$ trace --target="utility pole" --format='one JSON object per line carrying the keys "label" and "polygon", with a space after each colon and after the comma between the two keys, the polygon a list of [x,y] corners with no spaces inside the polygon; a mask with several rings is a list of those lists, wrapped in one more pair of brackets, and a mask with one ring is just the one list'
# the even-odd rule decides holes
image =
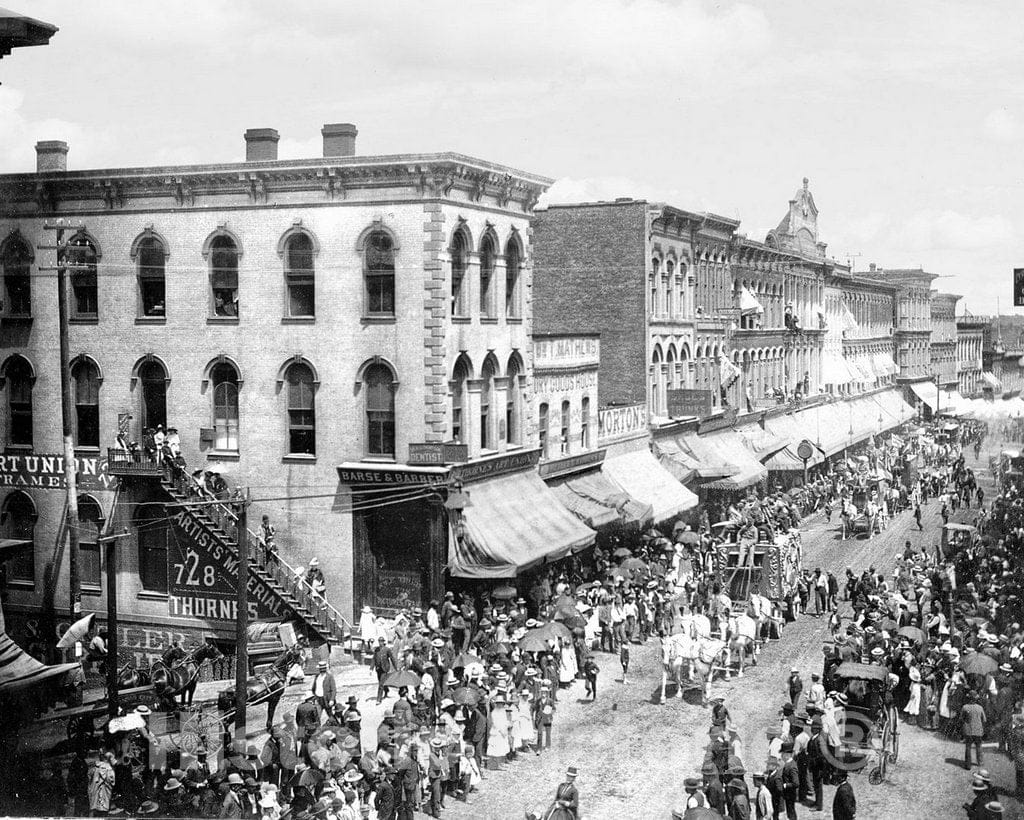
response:
{"label": "utility pole", "polygon": [[249,503],[247,490],[245,496],[239,500],[238,515],[236,524],[238,560],[236,634],[235,705],[235,738],[245,741],[246,736],[248,659],[247,642],[248,610],[248,600],[247,587],[249,578],[248,551],[247,510]]}
{"label": "utility pole", "polygon": [[[130,537],[126,527],[122,533],[97,538],[98,542],[104,546],[106,565],[107,591],[107,629],[108,633],[106,666],[108,715],[112,718],[118,716],[119,706],[118,690],[119,684],[117,587],[117,540]],[[103,531],[103,519],[99,523],[99,532]]]}
{"label": "utility pole", "polygon": [[62,218],[53,223],[44,223],[43,230],[56,231],[56,244],[52,246],[39,246],[39,250],[56,250],[56,267],[40,267],[41,271],[56,271],[58,275],[58,309],[62,421],[64,465],[67,499],[66,505],[69,558],[69,590],[71,619],[77,619],[81,613],[81,595],[79,571],[78,517],[76,464],[74,453],[74,434],[75,426],[70,368],[69,316],[67,300],[67,274],[69,269],[88,269],[88,266],[78,266],[69,258],[73,252],[71,246],[64,241],[66,231],[77,232],[85,229],[83,224],[69,224]]}

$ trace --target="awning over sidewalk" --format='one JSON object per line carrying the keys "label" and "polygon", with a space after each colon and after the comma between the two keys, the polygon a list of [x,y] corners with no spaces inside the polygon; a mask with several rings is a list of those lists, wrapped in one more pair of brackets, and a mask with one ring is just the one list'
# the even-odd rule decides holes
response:
{"label": "awning over sidewalk", "polygon": [[787,435],[779,435],[768,427],[766,422],[765,428],[758,424],[751,424],[736,426],[735,431],[745,445],[759,461],[763,461],[775,453],[783,449],[791,443],[791,437]]}
{"label": "awning over sidewalk", "polygon": [[982,380],[990,387],[994,390],[1001,390],[1002,386],[1001,381],[992,373],[984,370],[981,374]]}
{"label": "awning over sidewalk", "polygon": [[852,375],[843,358],[835,353],[827,352],[824,355],[822,365],[822,378],[825,383],[838,385],[847,383],[853,380]]}
{"label": "awning over sidewalk", "polygon": [[638,501],[614,484],[599,470],[592,471],[553,483],[549,485],[560,502],[593,529],[618,523],[643,527],[653,519],[653,510],[651,504]]}
{"label": "awning over sidewalk", "polygon": [[937,404],[941,407],[942,403],[940,391],[933,382],[926,381],[909,384],[911,391],[917,398],[934,411]]}
{"label": "awning over sidewalk", "polygon": [[741,490],[751,486],[767,478],[767,470],[745,445],[742,438],[733,430],[724,430],[700,438],[719,452],[726,462],[734,465],[735,469],[730,475],[704,484],[707,489]]}
{"label": "awning over sidewalk", "polygon": [[896,365],[893,359],[884,353],[875,353],[872,358],[875,370],[880,376],[889,376],[896,373]]}
{"label": "awning over sidewalk", "polygon": [[680,435],[676,437],[675,442],[681,449],[681,454],[695,464],[698,477],[707,480],[713,480],[738,473],[741,468],[739,464],[725,455],[715,444],[710,436],[701,436],[694,432]]}
{"label": "awning over sidewalk", "polygon": [[601,470],[613,484],[635,499],[651,505],[654,522],[665,521],[698,505],[698,497],[678,481],[663,467],[648,449],[606,458]]}
{"label": "awning over sidewalk", "polygon": [[471,504],[461,514],[466,531],[462,539],[450,538],[449,567],[453,576],[471,578],[499,578],[512,577],[541,562],[559,559],[593,544],[596,534],[563,506],[539,476],[533,471],[501,476],[467,486]]}
{"label": "awning over sidewalk", "polygon": [[[654,453],[662,466],[677,480],[682,483],[687,483],[698,474],[700,465],[696,458],[674,439],[667,437],[653,441]],[[724,475],[724,471],[718,475]]]}

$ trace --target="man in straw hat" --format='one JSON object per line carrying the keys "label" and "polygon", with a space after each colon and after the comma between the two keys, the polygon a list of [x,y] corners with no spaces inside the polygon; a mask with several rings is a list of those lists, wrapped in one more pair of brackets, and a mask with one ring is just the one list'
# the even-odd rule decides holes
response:
{"label": "man in straw hat", "polygon": [[320,660],[318,664],[317,672],[313,679],[310,691],[311,695],[315,697],[322,711],[326,713],[329,717],[333,717],[336,698],[336,683],[333,676],[329,670],[329,666],[327,660]]}

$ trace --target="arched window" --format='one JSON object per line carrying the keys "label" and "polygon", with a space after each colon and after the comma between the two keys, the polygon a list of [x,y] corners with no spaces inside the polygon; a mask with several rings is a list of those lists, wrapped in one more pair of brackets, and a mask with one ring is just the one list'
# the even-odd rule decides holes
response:
{"label": "arched window", "polygon": [[521,363],[518,355],[514,354],[509,358],[506,370],[508,384],[506,398],[506,430],[508,445],[522,445],[521,427],[522,411],[521,413],[522,392],[520,386]]}
{"label": "arched window", "polygon": [[659,303],[659,282],[661,262],[659,258],[655,257],[651,261],[651,270],[649,283],[650,293],[650,311],[652,316],[660,315],[661,311],[661,307]]}
{"label": "arched window", "polygon": [[571,406],[569,400],[563,400],[561,407],[560,422],[561,420],[560,435],[559,441],[561,454],[568,454],[570,449],[570,442]]}
{"label": "arched window", "polygon": [[395,312],[395,272],[394,249],[391,237],[385,231],[374,231],[366,239],[364,250],[365,285],[366,289],[366,309],[369,316],[393,316]]}
{"label": "arched window", "polygon": [[496,250],[492,236],[486,235],[481,243],[480,260],[480,313],[482,317],[492,318],[495,312],[494,295],[494,274]]}
{"label": "arched window", "polygon": [[211,369],[211,380],[213,387],[213,408],[214,450],[237,452],[239,443],[239,374],[232,364],[223,361]]}
{"label": "arched window", "polygon": [[549,424],[549,405],[546,403],[540,403],[538,410],[538,439],[540,451],[540,458],[547,458],[548,454]]}
{"label": "arched window", "polygon": [[100,379],[97,367],[90,359],[81,358],[72,366],[71,375],[74,383],[76,422],[76,446],[99,448],[100,439],[99,399]]}
{"label": "arched window", "polygon": [[10,317],[31,317],[31,299],[30,270],[33,257],[30,248],[20,236],[16,235],[8,238],[3,247],[3,254],[0,258],[0,263],[3,267],[6,315]]}
{"label": "arched window", "polygon": [[287,388],[289,445],[288,453],[294,455],[316,455],[315,416],[315,378],[309,366],[301,362],[295,362],[286,370],[285,379]]}
{"label": "arched window", "polygon": [[452,397],[452,430],[451,441],[458,443],[468,443],[466,419],[464,414],[466,398],[466,388],[471,372],[469,362],[464,356],[460,356],[455,365],[450,386]]}
{"label": "arched window", "polygon": [[485,360],[481,373],[480,410],[480,446],[482,450],[492,450],[496,449],[492,412],[494,397],[494,381],[496,373],[496,367],[492,357]]}
{"label": "arched window", "polygon": [[22,356],[14,356],[7,363],[4,372],[7,387],[8,409],[8,443],[13,446],[31,447],[33,443],[33,414],[32,393],[34,377],[30,364]]}
{"label": "arched window", "polygon": [[307,233],[296,232],[288,239],[285,250],[285,280],[287,295],[287,309],[289,317],[315,317],[314,254],[313,241]]}
{"label": "arched window", "polygon": [[449,251],[451,260],[451,316],[456,317],[464,317],[468,315],[468,288],[465,278],[468,262],[468,245],[464,232],[460,230],[453,235]]}
{"label": "arched window", "polygon": [[138,375],[141,391],[140,397],[141,425],[143,429],[148,427],[154,429],[159,425],[167,426],[167,415],[166,406],[168,377],[163,365],[158,361],[152,360],[143,363],[138,370]]}
{"label": "arched window", "polygon": [[138,270],[139,304],[142,317],[162,318],[166,316],[166,250],[160,240],[151,236],[140,241],[138,247]]}
{"label": "arched window", "polygon": [[7,560],[7,573],[10,581],[35,584],[34,545],[34,530],[37,519],[37,511],[30,497],[25,492],[15,491],[7,496],[4,502],[0,522],[5,537],[18,541],[25,541],[29,543],[19,547],[12,557]]}
{"label": "arched window", "polygon": [[507,318],[517,318],[521,316],[520,301],[520,276],[522,260],[518,241],[514,237],[508,241],[506,248],[505,299],[505,312]]}
{"label": "arched window", "polygon": [[71,310],[71,317],[80,320],[95,320],[98,316],[97,267],[97,252],[91,241],[80,233],[71,239],[67,261],[75,266],[71,274],[72,299]]}
{"label": "arched window", "polygon": [[364,375],[367,427],[367,453],[372,456],[385,456],[394,457],[396,432],[395,423],[394,376],[387,366],[379,364],[368,367]]}
{"label": "arched window", "polygon": [[663,303],[664,307],[663,310],[664,314],[670,316],[674,314],[675,308],[672,290],[675,265],[673,259],[666,259],[662,276]]}
{"label": "arched window", "polygon": [[217,317],[239,317],[238,275],[239,255],[237,244],[228,236],[222,234],[214,237],[210,245],[210,280],[213,315]]}
{"label": "arched window", "polygon": [[99,530],[103,514],[97,501],[90,495],[79,495],[78,500],[79,577],[82,585],[99,589],[101,582],[101,563],[99,539],[101,534]]}
{"label": "arched window", "polygon": [[156,503],[143,503],[136,506],[132,522],[136,532],[138,551],[139,575],[143,590],[166,594],[168,590],[167,575],[167,563],[168,541],[171,534],[164,505]]}
{"label": "arched window", "polygon": [[581,403],[581,447],[585,450],[589,450],[591,445],[590,436],[590,397],[584,396]]}

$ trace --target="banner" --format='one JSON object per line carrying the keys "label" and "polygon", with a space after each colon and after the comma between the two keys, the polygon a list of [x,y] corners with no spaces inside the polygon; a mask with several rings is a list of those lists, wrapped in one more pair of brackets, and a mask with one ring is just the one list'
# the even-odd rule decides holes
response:
{"label": "banner", "polygon": [[[0,454],[0,487],[9,487],[25,489],[66,490],[64,455],[52,454]],[[77,486],[80,491],[113,491],[117,486],[117,478],[108,473],[106,456],[76,456],[77,476]]]}

